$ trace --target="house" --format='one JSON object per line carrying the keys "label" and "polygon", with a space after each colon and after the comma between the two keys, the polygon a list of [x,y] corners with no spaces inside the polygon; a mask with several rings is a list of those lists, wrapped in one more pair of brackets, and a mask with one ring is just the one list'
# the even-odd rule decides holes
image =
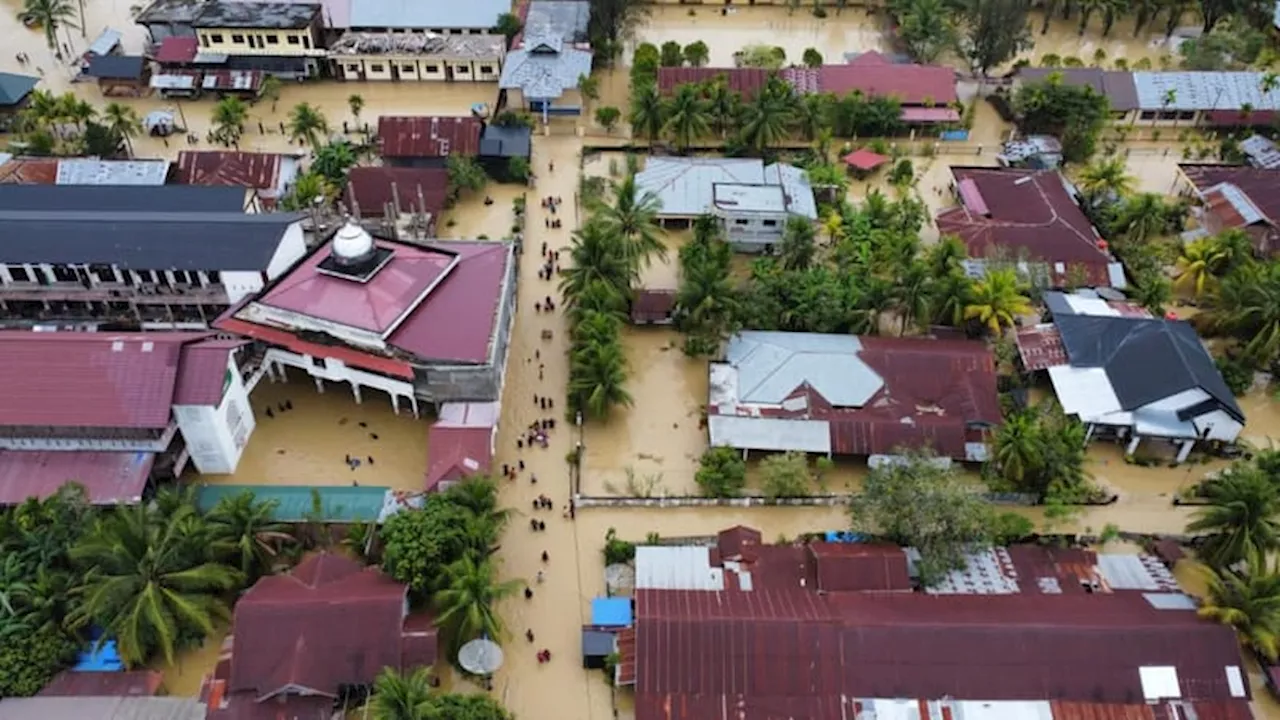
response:
{"label": "house", "polygon": [[[832,718],[1027,718],[1069,720],[1085,717],[1154,720],[1195,717],[1249,720],[1251,692],[1237,641],[1229,627],[1198,617],[1193,600],[1181,594],[1155,558],[1095,554],[1084,550],[1021,546],[998,548],[970,560],[986,574],[970,573],[979,582],[940,593],[911,592],[914,572],[910,549],[873,544],[821,542],[748,546],[745,553],[727,557],[726,535],[760,533],[744,527],[722,532],[711,546],[637,547],[633,626],[618,632],[615,686],[632,689],[636,720],[678,717],[718,720],[747,717]],[[999,587],[1001,580],[1015,583],[1011,591]]]}
{"label": "house", "polygon": [[231,309],[213,324],[220,330],[253,338],[267,346],[264,362],[270,370],[294,367],[312,376],[322,392],[324,380],[350,383],[354,397],[361,402],[363,387],[387,392],[396,410],[405,399],[417,416],[419,400],[435,403],[499,400],[514,309],[515,265],[512,245],[500,242],[434,242],[428,245],[403,243],[372,235],[349,221],[335,235],[250,299]]}
{"label": "house", "polygon": [[464,3],[425,3],[412,0],[349,0],[349,29],[374,32],[393,31],[426,31],[438,34],[487,34],[497,23],[499,16],[511,12],[511,4],[505,0],[474,0]]}
{"label": "house", "polygon": [[0,404],[0,504],[15,505],[31,497],[46,497],[70,480],[83,484],[93,504],[140,503],[152,477],[179,476],[189,459],[201,473],[232,473],[256,421],[247,399],[253,362],[242,341],[217,340],[209,332],[111,333],[0,331],[0,375],[11,390]]}
{"label": "house", "polygon": [[1272,140],[1266,137],[1255,134],[1240,142],[1240,149],[1246,156],[1248,164],[1256,168],[1267,169],[1280,169],[1280,150]]}
{"label": "house", "polygon": [[166,183],[170,165],[167,160],[104,160],[93,158],[13,158],[0,154],[0,184],[45,185],[115,185],[158,186]]}
{"label": "house", "polygon": [[471,475],[488,473],[492,464],[500,414],[500,404],[496,402],[445,403],[440,406],[438,417],[429,431],[427,451],[428,463],[424,484],[426,492],[442,491]]}
{"label": "house", "polygon": [[329,47],[328,56],[332,74],[340,79],[361,81],[372,80],[476,82],[497,82],[502,71],[506,42],[504,36],[489,34],[440,34],[429,31],[386,31],[380,32],[348,31]]}
{"label": "house", "polygon": [[1202,126],[1216,127],[1271,126],[1280,107],[1280,88],[1264,89],[1264,73],[1249,71],[1107,71],[1089,68],[1064,69],[1050,68],[1026,68],[1019,71],[1015,79],[1015,89],[1020,83],[1041,81],[1051,74],[1058,74],[1064,83],[1090,86],[1109,99],[1114,120],[1118,123],[1149,125],[1153,127]]}
{"label": "house", "polygon": [[508,53],[499,84],[500,92],[499,106],[508,106],[539,114],[545,124],[551,115],[578,115],[582,113],[583,99],[578,88],[579,78],[591,74],[593,53],[589,50],[564,42],[563,33],[551,30],[536,35],[526,31],[522,45]]}
{"label": "house", "polygon": [[772,452],[795,451],[833,455],[870,456],[871,463],[912,450],[931,450],[940,458],[982,463],[988,455],[987,434],[1001,422],[993,356],[982,342],[917,338],[863,337],[829,334],[747,331],[729,339],[721,361],[710,363],[708,426],[711,445]]}
{"label": "house", "polygon": [[503,126],[490,123],[486,123],[482,128],[478,158],[479,162],[490,177],[501,179],[514,180],[511,176],[512,162],[517,157],[528,163],[532,156],[532,128],[520,124]]}
{"label": "house", "polygon": [[253,212],[264,212],[275,208],[296,181],[301,168],[301,158],[296,155],[232,151],[179,151],[174,184],[213,187],[235,187],[247,189],[246,210]]}
{"label": "house", "polygon": [[787,220],[794,216],[816,221],[817,211],[811,187],[803,170],[783,163],[766,166],[761,159],[739,158],[649,157],[643,170],[636,175],[637,193],[652,193],[661,202],[658,217],[665,226],[683,227],[702,214],[712,214],[722,220],[728,241],[739,251],[748,252],[766,251],[781,239]]}
{"label": "house", "polygon": [[348,174],[346,196],[351,203],[353,213],[360,218],[390,217],[397,218],[404,214],[417,215],[422,218],[422,228],[427,236],[434,236],[436,223],[447,202],[448,186],[448,171],[443,168],[424,168],[377,166],[352,167]]}
{"label": "house", "polygon": [[202,49],[199,38],[192,36],[168,37],[161,41],[151,57],[159,69],[151,76],[150,87],[166,98],[186,98],[197,99],[206,93],[222,96],[234,95],[247,100],[256,99],[268,71],[286,77],[298,77],[299,69],[296,58],[238,54],[231,55],[220,49]]}
{"label": "house", "polygon": [[39,691],[38,695],[44,697],[148,697],[160,695],[163,688],[163,674],[154,670],[112,671],[107,672],[97,671],[66,670],[57,675]]}
{"label": "house", "polygon": [[455,153],[469,157],[477,156],[480,146],[480,137],[485,123],[473,116],[380,116],[378,122],[377,140],[380,153],[386,164],[395,167],[445,167],[448,155]]}
{"label": "house", "polygon": [[39,77],[29,76],[5,72],[0,72],[0,116],[11,115],[15,114],[25,106],[26,100],[39,82]]}
{"label": "house", "polygon": [[237,58],[240,64],[234,70],[257,70],[285,78],[313,77],[319,74],[326,54],[323,44],[321,5],[312,3],[265,2],[235,2],[228,0],[209,0],[192,23],[202,52]]}
{"label": "house", "polygon": [[257,291],[300,259],[306,250],[300,214],[244,214],[245,189],[233,187],[133,186],[76,186],[0,185],[0,232],[8,240],[0,246],[0,302],[5,311],[0,327],[201,328],[228,307]]}
{"label": "house", "polygon": [[1026,371],[1046,370],[1063,411],[1085,423],[1090,438],[1099,435],[1129,440],[1125,453],[1132,455],[1145,437],[1177,448],[1176,462],[1184,461],[1198,441],[1233,443],[1243,429],[1246,418],[1194,328],[1184,321],[1150,317],[1137,309],[1082,295],[1049,292],[1043,296],[1053,321],[1019,330],[1015,339]]}
{"label": "house", "polygon": [[1106,245],[1076,202],[1074,190],[1058,171],[1009,168],[952,167],[953,189],[959,204],[944,210],[935,217],[939,234],[956,236],[966,245],[970,259],[965,262],[971,276],[981,277],[993,261],[1015,263],[1020,272],[1030,275],[1033,281],[1052,287],[1079,285],[1122,288],[1126,286],[1123,266],[1105,251]]}
{"label": "house", "polygon": [[264,576],[241,596],[234,609],[232,632],[224,644],[230,650],[220,658],[212,676],[206,679],[201,698],[209,705],[208,720],[237,720],[257,717],[326,718],[337,701],[370,686],[384,668],[408,671],[437,662],[437,635],[430,617],[409,613],[407,587],[374,568],[343,555],[320,552],[307,555],[289,574]]}
{"label": "house", "polygon": [[1216,234],[1228,229],[1240,229],[1250,236],[1255,251],[1259,256],[1268,257],[1280,251],[1280,169],[1200,164],[1180,164],[1179,169],[1182,178],[1199,201],[1199,207],[1194,210],[1205,233]]}
{"label": "house", "polygon": [[152,43],[157,46],[162,46],[169,38],[194,38],[196,34],[194,24],[205,4],[204,0],[153,0],[134,15],[134,21],[145,28]]}
{"label": "house", "polygon": [[106,96],[118,95],[135,97],[145,95],[149,90],[150,66],[144,56],[100,55],[92,57],[83,71],[83,75],[96,81],[102,94]]}
{"label": "house", "polygon": [[33,717],[54,720],[205,720],[206,705],[193,699],[165,697],[143,697],[83,696],[79,697],[55,697],[9,698],[0,700],[0,720],[29,720]]}

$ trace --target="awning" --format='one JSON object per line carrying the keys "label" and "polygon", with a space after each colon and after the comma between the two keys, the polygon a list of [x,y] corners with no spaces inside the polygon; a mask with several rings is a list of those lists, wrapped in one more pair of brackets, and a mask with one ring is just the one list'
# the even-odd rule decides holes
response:
{"label": "awning", "polygon": [[346,364],[357,368],[412,381],[414,372],[408,363],[355,350],[344,346],[319,344],[306,341],[287,331],[256,324],[231,317],[226,317],[217,321],[216,329],[253,338],[282,347],[298,354],[339,360]]}
{"label": "awning", "polygon": [[859,170],[867,171],[872,170],[886,163],[891,159],[886,156],[882,155],[865,148],[861,148],[844,156],[843,161],[849,166]]}
{"label": "awning", "polygon": [[33,451],[0,451],[0,505],[17,505],[32,497],[43,498],[53,495],[58,489],[70,481],[84,486],[89,503],[106,505],[139,503],[154,461],[154,453],[141,452]]}
{"label": "awning", "polygon": [[960,113],[955,109],[944,107],[929,108],[925,107],[904,107],[901,112],[901,120],[908,123],[940,123],[959,122],[961,118]]}

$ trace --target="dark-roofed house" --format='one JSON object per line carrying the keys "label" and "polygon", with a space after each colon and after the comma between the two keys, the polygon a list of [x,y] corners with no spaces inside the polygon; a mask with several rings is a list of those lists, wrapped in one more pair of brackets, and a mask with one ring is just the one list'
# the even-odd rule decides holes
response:
{"label": "dark-roofed house", "polygon": [[29,76],[12,73],[0,72],[0,114],[12,114],[22,109],[28,97],[39,81],[38,77]]}
{"label": "dark-roofed house", "polygon": [[448,184],[448,171],[444,168],[430,168],[375,166],[353,167],[348,173],[346,198],[352,202],[354,212],[364,218],[386,216],[391,205],[391,214],[420,214],[424,216],[426,236],[434,236],[436,223],[447,202]]}
{"label": "dark-roofed house", "polygon": [[200,43],[200,52],[230,56],[239,62],[235,69],[263,71],[283,78],[310,77],[319,74],[326,55],[322,33],[324,25],[320,4],[299,2],[236,2],[228,0],[207,0],[191,24]]}
{"label": "dark-roofed house", "polygon": [[1027,370],[1046,369],[1063,410],[1086,424],[1090,436],[1101,435],[1129,439],[1126,452],[1131,455],[1144,437],[1177,446],[1177,462],[1184,460],[1198,441],[1233,442],[1243,430],[1246,418],[1195,330],[1185,321],[1127,315],[1105,303],[1073,295],[1045,293],[1045,301],[1054,322],[1018,330],[1017,343]]}
{"label": "dark-roofed house", "polygon": [[937,214],[936,222],[939,233],[958,237],[966,245],[970,258],[966,263],[971,274],[979,276],[984,272],[987,258],[1023,263],[1026,271],[1037,276],[1051,287],[1084,284],[1095,287],[1126,287],[1123,266],[1105,251],[1105,244],[1082,211],[1064,177],[1055,170],[1037,170],[1013,168],[952,167],[953,189],[959,204]]}
{"label": "dark-roofed house", "polygon": [[84,327],[133,325],[144,329],[201,328],[223,311],[277,277],[306,252],[299,214],[244,214],[245,188],[177,186],[72,186],[0,185],[0,233],[7,241],[0,245],[0,298],[8,309],[0,323],[9,327]]}
{"label": "dark-roofed house", "polygon": [[112,95],[139,96],[147,91],[150,75],[150,69],[145,57],[139,56],[109,55],[96,55],[90,58],[88,65],[83,71],[84,75],[96,80],[103,95],[108,96]]}
{"label": "dark-roofed house", "polygon": [[273,209],[295,181],[300,171],[300,158],[294,155],[232,151],[179,151],[174,183],[185,185],[214,186],[228,186],[248,189],[250,196],[247,209],[257,212]]}
{"label": "dark-roofed house", "polygon": [[306,718],[327,717],[336,700],[357,688],[370,686],[383,667],[406,670],[435,664],[437,653],[436,630],[428,617],[408,613],[407,587],[381,572],[340,554],[311,553],[288,575],[265,576],[246,592],[235,605],[229,656],[222,658],[202,693],[209,706],[208,720],[245,720],[268,717]]}
{"label": "dark-roofed house", "polygon": [[455,153],[472,158],[478,154],[483,123],[474,116],[383,116],[379,118],[377,138],[380,153],[388,165],[396,167],[444,167],[448,156]]}
{"label": "dark-roofed house", "polygon": [[711,445],[763,451],[795,451],[839,455],[892,456],[905,450],[930,449],[942,458],[981,463],[988,456],[987,432],[1001,422],[992,353],[979,342],[906,338],[859,337],[830,334],[747,331],[734,336],[727,344],[723,361],[711,363],[708,423]]}
{"label": "dark-roofed house", "polygon": [[1200,224],[1208,234],[1217,234],[1227,229],[1240,229],[1250,236],[1255,252],[1261,256],[1268,257],[1280,251],[1280,169],[1200,164],[1180,164],[1179,168],[1183,177],[1191,187],[1200,201],[1199,216]]}
{"label": "dark-roofed house", "polygon": [[201,472],[233,472],[254,422],[238,352],[242,343],[211,338],[207,332],[111,333],[0,331],[0,378],[10,390],[0,402],[0,504],[17,504],[29,497],[46,497],[71,480],[85,485],[90,502],[105,504],[140,502],[152,474],[177,476],[190,459]]}

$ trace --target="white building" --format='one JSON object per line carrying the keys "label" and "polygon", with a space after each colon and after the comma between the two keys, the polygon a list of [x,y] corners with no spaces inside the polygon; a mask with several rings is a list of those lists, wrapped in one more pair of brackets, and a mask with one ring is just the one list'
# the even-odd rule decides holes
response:
{"label": "white building", "polygon": [[1144,437],[1177,446],[1177,462],[1184,461],[1198,441],[1234,442],[1243,430],[1246,418],[1195,330],[1185,321],[1155,318],[1127,303],[1110,303],[1093,295],[1046,292],[1044,301],[1053,315],[1053,322],[1022,329],[1017,333],[1017,345],[1027,371],[1046,369],[1063,410],[1087,425],[1089,437],[1101,434],[1129,440],[1125,453],[1134,454]]}

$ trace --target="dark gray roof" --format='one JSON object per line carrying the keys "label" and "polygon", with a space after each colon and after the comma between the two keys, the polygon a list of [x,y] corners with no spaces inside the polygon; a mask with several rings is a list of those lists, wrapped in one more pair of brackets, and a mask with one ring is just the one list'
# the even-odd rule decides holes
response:
{"label": "dark gray roof", "polygon": [[1187,390],[1199,388],[1211,396],[1225,412],[1243,423],[1244,415],[1195,330],[1186,322],[1161,319],[1074,315],[1058,315],[1054,318],[1072,367],[1103,367],[1123,410],[1132,410]]}
{"label": "dark gray roof", "polygon": [[1064,83],[1075,85],[1088,85],[1108,98],[1112,110],[1128,112],[1139,107],[1138,96],[1133,73],[1126,71],[1110,71],[1097,68],[1024,68],[1018,71],[1018,77],[1024,81],[1033,82],[1043,81],[1051,74],[1061,74]]}
{"label": "dark gray roof", "polygon": [[214,187],[185,185],[145,186],[114,186],[0,185],[0,210],[37,211],[41,210],[94,211],[215,212],[241,213],[245,207],[246,189],[239,187]]}
{"label": "dark gray roof", "polygon": [[156,0],[144,8],[135,18],[135,22],[142,25],[157,24],[190,24],[198,17],[208,0]]}
{"label": "dark gray roof", "polygon": [[480,143],[479,155],[483,157],[500,157],[504,158],[523,157],[527,159],[531,157],[531,147],[532,129],[523,126],[513,127],[503,127],[487,125],[482,132]]}
{"label": "dark gray roof", "polygon": [[143,56],[98,55],[91,58],[88,66],[84,72],[86,76],[103,79],[138,79],[142,77],[146,61]]}
{"label": "dark gray roof", "polygon": [[583,43],[588,41],[588,28],[590,12],[589,3],[579,0],[533,0],[529,5],[523,34],[536,36],[555,35],[560,36],[566,43]]}
{"label": "dark gray roof", "polygon": [[74,211],[62,210],[6,210],[0,210],[0,233],[6,240],[0,244],[0,262],[15,264],[114,264],[130,269],[223,270],[264,271],[277,250],[286,228],[302,216],[289,213],[253,214],[222,212]]}
{"label": "dark gray roof", "polygon": [[244,2],[227,2],[215,1],[206,5],[193,23],[194,28],[303,28],[308,26],[320,11],[321,6],[317,4],[294,3]]}
{"label": "dark gray roof", "polygon": [[4,72],[0,72],[0,107],[10,107],[18,104],[31,92],[39,81],[38,77],[29,76]]}

